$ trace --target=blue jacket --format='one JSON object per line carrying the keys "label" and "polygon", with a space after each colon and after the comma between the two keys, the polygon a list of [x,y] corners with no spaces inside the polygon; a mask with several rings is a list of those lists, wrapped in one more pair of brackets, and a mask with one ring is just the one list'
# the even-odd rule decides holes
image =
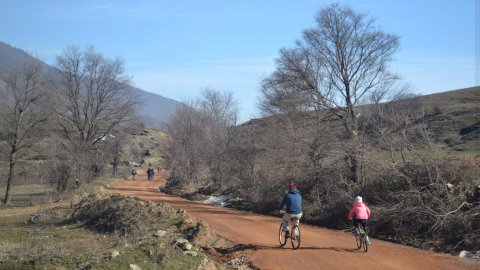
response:
{"label": "blue jacket", "polygon": [[286,204],[286,212],[290,214],[297,214],[302,213],[302,198],[299,191],[295,189],[292,189],[286,194],[284,196],[281,203],[279,208],[282,209]]}

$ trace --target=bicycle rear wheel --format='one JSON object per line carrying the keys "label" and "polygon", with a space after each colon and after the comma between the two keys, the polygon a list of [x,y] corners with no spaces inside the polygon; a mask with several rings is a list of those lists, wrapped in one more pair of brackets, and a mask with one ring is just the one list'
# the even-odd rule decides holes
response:
{"label": "bicycle rear wheel", "polygon": [[298,225],[294,225],[292,228],[291,242],[292,244],[293,249],[298,249],[300,245],[301,239],[300,229]]}
{"label": "bicycle rear wheel", "polygon": [[367,238],[366,234],[363,234],[362,237],[362,243],[364,252],[368,252],[368,247]]}
{"label": "bicycle rear wheel", "polygon": [[283,229],[283,226],[281,222],[279,230],[279,242],[282,247],[286,244],[287,240],[286,235],[287,231],[286,233]]}
{"label": "bicycle rear wheel", "polygon": [[357,248],[360,249],[362,248],[362,242],[361,235],[359,234],[355,236]]}

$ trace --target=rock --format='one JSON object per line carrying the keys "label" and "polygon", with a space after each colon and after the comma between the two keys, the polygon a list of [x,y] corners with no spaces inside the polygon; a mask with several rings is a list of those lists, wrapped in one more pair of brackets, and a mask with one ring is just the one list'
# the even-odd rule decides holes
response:
{"label": "rock", "polygon": [[161,237],[165,236],[165,235],[167,232],[163,230],[159,230],[153,234],[155,235],[153,236],[157,237]]}
{"label": "rock", "polygon": [[234,259],[227,262],[227,266],[230,268],[240,270],[246,270],[251,268],[248,265],[247,259],[243,256],[241,256],[239,257]]}
{"label": "rock", "polygon": [[204,257],[201,262],[201,263],[197,269],[198,270],[216,270],[218,269],[214,263],[211,261],[207,259],[209,258]]}
{"label": "rock", "polygon": [[120,255],[119,251],[115,250],[113,251],[112,252],[110,256],[110,259],[114,259]]}
{"label": "rock", "polygon": [[473,257],[473,254],[471,252],[463,250],[463,251],[460,252],[459,257],[464,258],[469,258]]}
{"label": "rock", "polygon": [[175,240],[174,246],[175,246],[179,248],[184,251],[191,250],[193,247],[192,243],[191,245],[188,240],[183,238],[179,238]]}
{"label": "rock", "polygon": [[175,243],[180,244],[185,244],[190,242],[186,239],[182,238],[179,238],[175,240]]}
{"label": "rock", "polygon": [[130,264],[129,267],[130,265],[130,270],[142,270],[142,268],[135,264]]}
{"label": "rock", "polygon": [[192,249],[193,248],[192,244],[188,243],[185,243],[183,247],[184,250],[188,250],[187,251]]}
{"label": "rock", "polygon": [[183,254],[195,257],[197,256],[197,252],[189,250],[183,252],[185,253]]}

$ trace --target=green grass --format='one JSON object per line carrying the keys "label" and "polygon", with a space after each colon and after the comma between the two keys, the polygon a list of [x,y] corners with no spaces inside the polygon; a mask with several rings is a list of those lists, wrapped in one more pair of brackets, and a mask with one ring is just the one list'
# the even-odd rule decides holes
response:
{"label": "green grass", "polygon": [[101,187],[107,187],[111,185],[115,182],[117,181],[121,181],[126,180],[122,177],[111,178],[103,177],[98,179],[97,179],[87,184],[83,185],[81,185],[78,192],[81,193],[87,193],[89,194],[97,192],[100,188]]}
{"label": "green grass", "polygon": [[[54,191],[53,187],[49,185],[32,184],[28,185],[13,185],[11,189],[11,205],[3,205],[5,204],[0,205],[0,209],[4,208],[13,207],[23,207],[35,205],[43,202],[45,198],[53,193]],[[6,187],[0,187],[0,194],[2,201],[6,191]]]}
{"label": "green grass", "polygon": [[183,255],[185,254],[177,252],[167,257],[166,258],[163,263],[163,269],[168,270],[177,270],[192,269],[196,269],[201,262],[201,260],[205,257],[201,256],[198,256],[194,257],[187,255]]}
{"label": "green grass", "polygon": [[159,228],[160,229],[165,230],[170,228],[170,227],[178,225],[182,223],[183,222],[183,218],[179,216],[177,217],[174,216],[170,217],[161,221]]}

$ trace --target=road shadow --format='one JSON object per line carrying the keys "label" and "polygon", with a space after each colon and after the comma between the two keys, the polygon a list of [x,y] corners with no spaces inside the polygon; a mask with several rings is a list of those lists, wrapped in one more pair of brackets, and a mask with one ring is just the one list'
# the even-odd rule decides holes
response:
{"label": "road shadow", "polygon": [[[250,250],[254,251],[263,250],[292,250],[292,248],[287,247],[263,245],[252,245],[254,244],[247,245],[243,244],[239,244],[231,247],[214,248],[217,253],[224,255],[226,255],[241,251],[246,251]],[[309,246],[304,247],[299,247],[298,250],[330,250],[340,252],[359,252],[358,248],[353,248],[331,247],[325,247]]]}

